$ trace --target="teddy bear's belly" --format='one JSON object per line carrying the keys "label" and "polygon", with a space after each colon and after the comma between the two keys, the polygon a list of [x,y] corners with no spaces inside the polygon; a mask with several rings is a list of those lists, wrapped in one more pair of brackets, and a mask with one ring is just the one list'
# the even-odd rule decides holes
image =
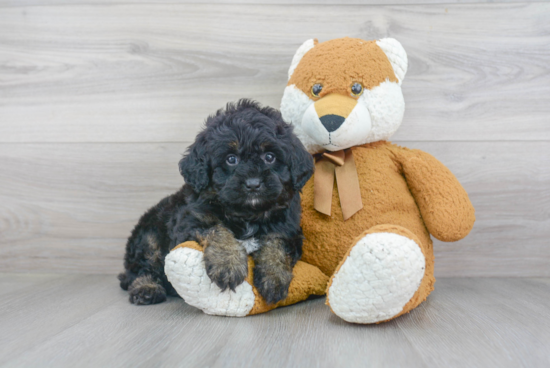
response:
{"label": "teddy bear's belly", "polygon": [[332,216],[327,216],[316,211],[313,206],[313,177],[305,186],[302,193],[302,228],[305,236],[302,260],[318,267],[327,275],[332,275],[344,255],[356,237],[366,230],[376,225],[387,224],[400,225],[410,230],[425,244],[431,249],[431,240],[422,219],[418,208],[408,188],[404,177],[398,173],[393,163],[388,161],[377,165],[358,165],[358,172],[361,189],[363,208],[346,221],[343,220],[336,183],[333,190],[332,207]]}

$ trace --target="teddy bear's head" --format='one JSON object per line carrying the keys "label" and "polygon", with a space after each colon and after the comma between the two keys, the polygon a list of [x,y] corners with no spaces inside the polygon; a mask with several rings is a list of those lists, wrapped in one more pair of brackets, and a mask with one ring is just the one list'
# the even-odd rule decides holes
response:
{"label": "teddy bear's head", "polygon": [[401,85],[407,70],[407,55],[400,43],[395,39],[387,38],[376,41],[367,41],[347,37],[319,43],[315,40],[309,40],[303,43],[295,54],[288,72],[289,80],[281,102],[281,111],[284,119],[295,126],[295,132],[311,154],[326,150],[336,151],[363,144],[388,139],[399,127],[403,117],[405,105],[401,89]]}

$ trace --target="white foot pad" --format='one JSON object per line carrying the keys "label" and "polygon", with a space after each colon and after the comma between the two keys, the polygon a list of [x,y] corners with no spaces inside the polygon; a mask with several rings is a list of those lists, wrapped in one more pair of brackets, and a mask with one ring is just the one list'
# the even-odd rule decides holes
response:
{"label": "white foot pad", "polygon": [[416,242],[406,237],[392,233],[376,233],[367,235],[354,246],[346,260],[334,277],[328,292],[329,303],[334,313],[346,321],[356,323],[374,323],[389,319],[401,312],[404,306],[412,297],[419,287],[425,271],[425,258]]}
{"label": "white foot pad", "polygon": [[228,289],[224,292],[214,283],[210,279],[206,273],[203,258],[203,253],[194,249],[186,248],[179,248],[170,252],[165,259],[165,272],[169,281],[186,303],[200,309],[205,313],[214,315],[233,316],[241,317],[247,315],[254,305],[255,297],[251,285],[246,281],[239,285],[234,292]]}

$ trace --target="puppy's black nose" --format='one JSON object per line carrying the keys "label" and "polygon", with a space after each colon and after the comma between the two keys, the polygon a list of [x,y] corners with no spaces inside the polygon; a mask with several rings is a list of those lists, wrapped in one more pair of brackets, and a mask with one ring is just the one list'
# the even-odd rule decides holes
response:
{"label": "puppy's black nose", "polygon": [[256,190],[260,188],[261,184],[261,182],[259,178],[250,178],[246,180],[245,185],[248,191],[249,190]]}
{"label": "puppy's black nose", "polygon": [[320,119],[321,122],[328,132],[332,132],[336,130],[342,125],[345,120],[345,118],[341,116],[337,115],[330,114],[322,117]]}

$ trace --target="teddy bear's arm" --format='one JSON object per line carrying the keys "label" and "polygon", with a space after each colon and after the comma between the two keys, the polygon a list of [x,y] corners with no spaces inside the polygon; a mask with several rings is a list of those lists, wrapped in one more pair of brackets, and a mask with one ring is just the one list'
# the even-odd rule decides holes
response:
{"label": "teddy bear's arm", "polygon": [[416,201],[428,230],[437,239],[448,242],[460,240],[468,234],[472,228],[475,220],[475,211],[466,192],[457,179],[448,168],[428,153],[418,150],[407,150],[401,152],[401,162],[404,174],[411,192]]}

